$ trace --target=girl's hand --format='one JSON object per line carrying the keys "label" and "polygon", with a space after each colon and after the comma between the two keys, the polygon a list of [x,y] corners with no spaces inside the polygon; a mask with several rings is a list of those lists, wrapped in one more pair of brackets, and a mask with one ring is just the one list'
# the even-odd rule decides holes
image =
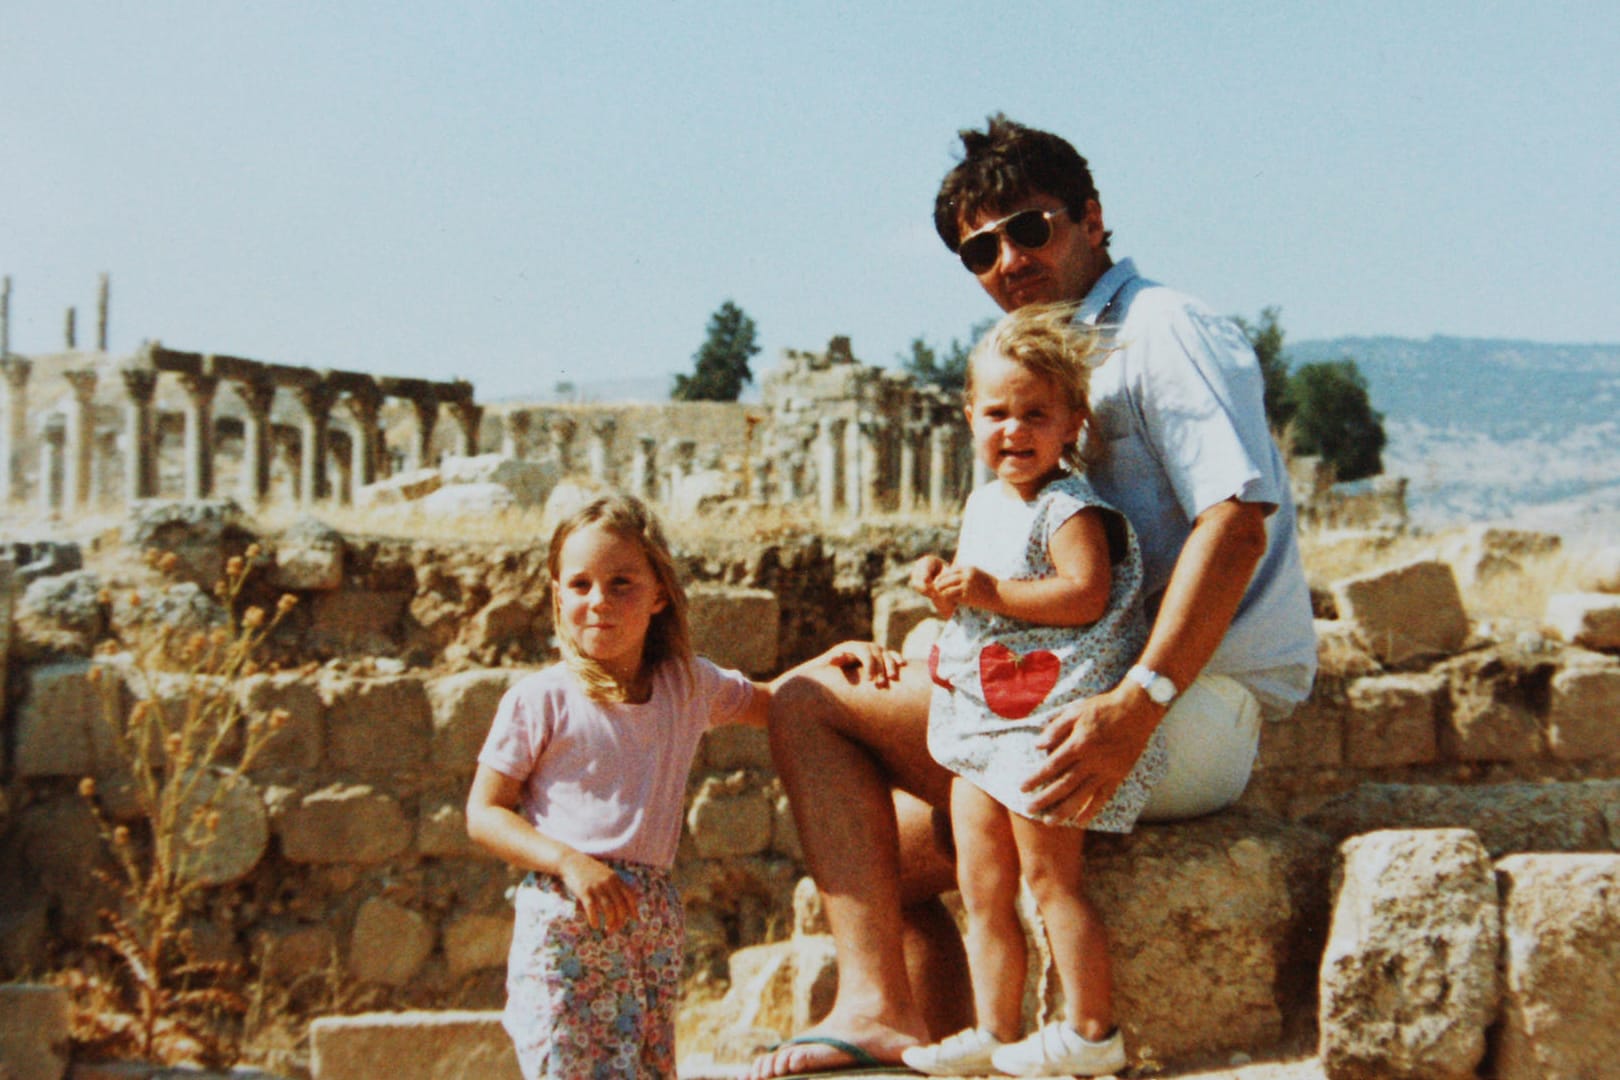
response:
{"label": "girl's hand", "polygon": [[954,564],[945,568],[934,578],[933,586],[939,597],[953,607],[962,605],[983,609],[993,608],[998,598],[999,579],[973,566]]}
{"label": "girl's hand", "polygon": [[567,888],[579,903],[588,925],[606,932],[615,932],[633,917],[636,901],[634,893],[614,871],[601,861],[583,853],[573,852],[563,860],[559,867],[559,875]]}
{"label": "girl's hand", "polygon": [[913,564],[909,582],[912,588],[931,601],[936,614],[942,618],[950,618],[954,611],[956,604],[941,596],[936,586],[939,575],[947,569],[947,564],[936,555],[924,555]]}
{"label": "girl's hand", "polygon": [[851,641],[837,645],[822,655],[821,661],[839,668],[860,667],[865,671],[872,685],[883,689],[900,676],[900,669],[907,663],[903,656],[875,642]]}

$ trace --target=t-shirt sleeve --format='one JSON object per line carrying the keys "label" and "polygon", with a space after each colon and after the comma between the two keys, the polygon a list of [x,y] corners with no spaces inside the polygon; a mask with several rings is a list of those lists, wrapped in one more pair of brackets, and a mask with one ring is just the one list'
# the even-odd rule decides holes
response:
{"label": "t-shirt sleeve", "polygon": [[548,713],[545,694],[537,692],[531,677],[507,689],[498,704],[489,734],[478,757],[479,762],[513,779],[524,780],[534,772],[549,733]]}
{"label": "t-shirt sleeve", "polygon": [[1271,436],[1265,425],[1262,399],[1247,400],[1264,391],[1258,364],[1246,339],[1232,321],[1192,308],[1169,306],[1163,317],[1142,321],[1152,368],[1141,372],[1135,390],[1143,428],[1183,511],[1190,519],[1228,498],[1276,505],[1282,498],[1262,466]]}
{"label": "t-shirt sleeve", "polygon": [[721,667],[701,656],[693,662],[694,690],[693,704],[707,717],[704,727],[714,727],[738,721],[753,699],[754,683],[740,671]]}

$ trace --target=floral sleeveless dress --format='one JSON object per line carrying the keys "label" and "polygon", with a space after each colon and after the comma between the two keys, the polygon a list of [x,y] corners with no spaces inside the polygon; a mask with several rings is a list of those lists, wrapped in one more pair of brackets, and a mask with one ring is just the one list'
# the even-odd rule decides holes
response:
{"label": "floral sleeveless dress", "polygon": [[[1082,475],[1064,474],[1026,502],[995,480],[972,492],[965,507],[956,560],[1007,580],[1046,578],[1056,573],[1048,552],[1051,536],[1071,517],[1090,506],[1102,509],[1111,520],[1113,573],[1106,613],[1094,623],[1080,627],[1042,626],[967,607],[959,607],[942,632],[929,660],[934,685],[928,729],[928,747],[934,759],[1021,816],[1053,824],[1073,824],[1051,812],[1033,813],[1020,786],[1046,758],[1034,740],[1061,706],[1114,688],[1139,656],[1148,635],[1142,593],[1143,569],[1137,540],[1125,518],[1101,499]],[[1156,734],[1110,802],[1084,826],[1097,831],[1129,832],[1168,762],[1162,732]]]}

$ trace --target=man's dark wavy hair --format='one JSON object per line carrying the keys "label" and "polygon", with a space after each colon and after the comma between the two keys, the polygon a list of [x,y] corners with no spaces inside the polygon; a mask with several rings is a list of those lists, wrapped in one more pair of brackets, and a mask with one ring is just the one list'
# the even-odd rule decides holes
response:
{"label": "man's dark wavy hair", "polygon": [[[937,233],[952,252],[958,251],[960,240],[959,220],[986,211],[999,214],[1030,193],[1043,193],[1061,199],[1072,221],[1080,222],[1088,200],[1100,200],[1086,160],[1064,138],[1011,121],[1003,113],[989,116],[985,132],[965,128],[959,132],[963,147],[963,158],[945,177],[936,198],[934,220]],[[1104,249],[1110,234],[1104,233]]]}

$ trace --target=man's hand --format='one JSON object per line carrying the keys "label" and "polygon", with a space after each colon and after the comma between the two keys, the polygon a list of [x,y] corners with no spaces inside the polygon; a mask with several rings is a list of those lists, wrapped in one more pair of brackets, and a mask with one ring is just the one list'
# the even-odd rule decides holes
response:
{"label": "man's hand", "polygon": [[1036,794],[1030,809],[1055,814],[1079,824],[1102,810],[1135,765],[1167,709],[1154,703],[1137,685],[1128,682],[1102,694],[1074,702],[1060,710],[1037,739],[1037,746],[1048,753],[1045,763],[1022,785],[1023,792]]}
{"label": "man's hand", "polygon": [[636,904],[634,892],[612,869],[598,859],[577,851],[566,856],[559,866],[559,874],[568,890],[579,902],[588,925],[607,932],[616,931],[633,917]]}
{"label": "man's hand", "polygon": [[901,654],[874,642],[864,641],[848,641],[835,646],[823,654],[817,662],[841,668],[860,667],[874,687],[884,688],[899,677],[901,668],[905,666],[906,660]]}

